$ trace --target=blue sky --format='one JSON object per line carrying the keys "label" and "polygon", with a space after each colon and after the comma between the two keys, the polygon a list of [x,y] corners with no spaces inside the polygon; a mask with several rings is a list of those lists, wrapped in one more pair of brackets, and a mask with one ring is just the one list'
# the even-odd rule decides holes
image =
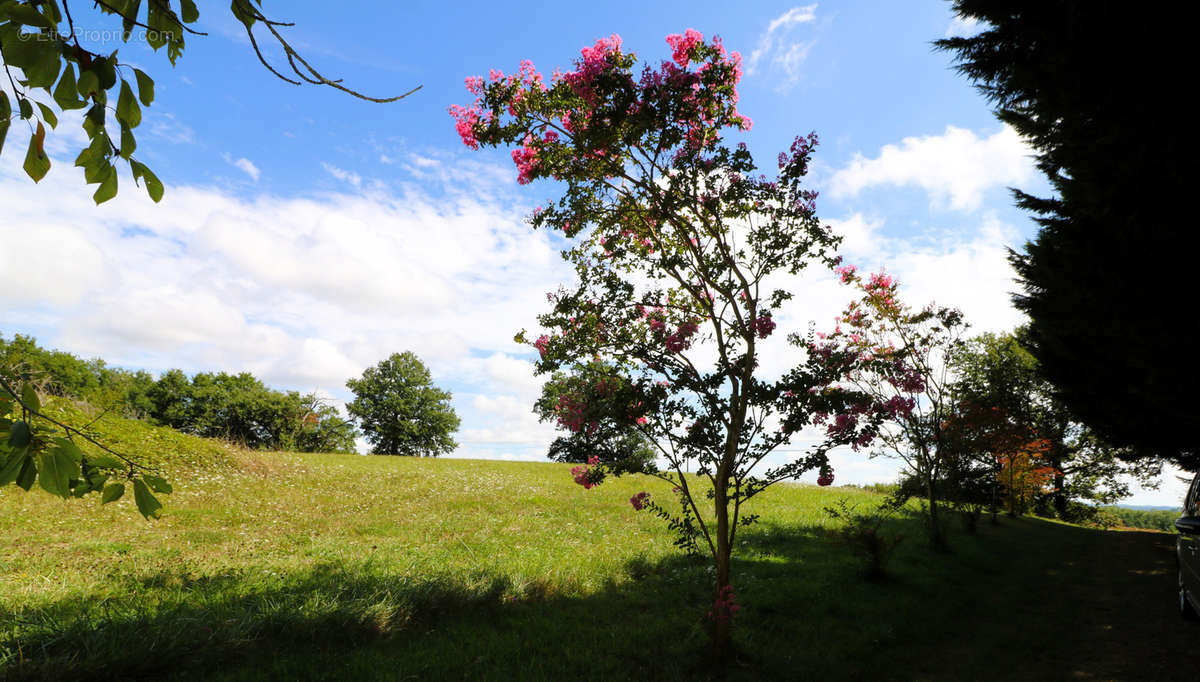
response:
{"label": "blue sky", "polygon": [[[133,368],[251,371],[277,387],[320,391],[336,401],[348,398],[343,382],[392,352],[411,349],[427,360],[438,382],[452,390],[463,422],[458,456],[541,459],[554,432],[528,412],[539,387],[525,350],[510,339],[545,307],[544,293],[571,276],[556,254],[560,244],[522,224],[524,214],[555,191],[545,183],[520,187],[506,151],[470,151],[459,143],[446,107],[470,102],[462,79],[531,59],[544,73],[569,65],[581,47],[616,32],[644,61],[669,58],[664,35],[694,28],[742,53],[746,66],[739,109],[755,121],[743,138],[765,166],[797,135],[816,130],[822,140],[812,172],[821,217],[845,234],[846,260],[897,274],[910,301],[957,305],[978,330],[1006,330],[1021,320],[1008,301],[1012,273],[1003,255],[1033,235],[1033,222],[1012,207],[1006,186],[1045,192],[1022,141],[995,120],[987,104],[930,41],[976,29],[956,22],[944,0],[904,2],[745,3],[684,2],[591,2],[562,11],[537,3],[266,3],[267,15],[296,22],[285,34],[321,71],[371,95],[387,96],[423,86],[405,101],[383,105],[364,103],[327,88],[289,86],[258,65],[239,25],[220,6],[205,8],[199,25],[208,37],[191,36],[177,67],[142,46],[122,46],[122,58],[155,76],[157,96],[140,129],[138,156],[169,186],[163,203],[152,206],[125,177],[119,198],[97,209],[71,162],[82,136],[68,115],[47,142],[56,165],[41,183],[33,185],[18,169],[23,151],[14,127],[0,163],[0,202],[8,213],[0,234],[11,247],[0,253],[0,334],[33,333],[43,344]],[[797,302],[780,316],[781,325],[803,330],[810,319],[824,326],[849,296],[826,275],[796,281]],[[843,452],[836,460],[840,483],[893,479],[896,463]],[[1179,487],[1169,476],[1161,492],[1138,494],[1131,502],[1175,504]],[[795,360],[781,335],[765,366],[781,370]],[[111,22],[94,14],[75,21],[103,41]]]}

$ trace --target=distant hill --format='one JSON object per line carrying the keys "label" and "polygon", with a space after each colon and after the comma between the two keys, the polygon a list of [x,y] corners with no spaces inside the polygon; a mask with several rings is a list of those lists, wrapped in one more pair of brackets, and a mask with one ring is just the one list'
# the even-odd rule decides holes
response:
{"label": "distant hill", "polygon": [[1145,505],[1135,505],[1119,504],[1114,506],[1126,509],[1145,511],[1180,511],[1180,506],[1167,506]]}

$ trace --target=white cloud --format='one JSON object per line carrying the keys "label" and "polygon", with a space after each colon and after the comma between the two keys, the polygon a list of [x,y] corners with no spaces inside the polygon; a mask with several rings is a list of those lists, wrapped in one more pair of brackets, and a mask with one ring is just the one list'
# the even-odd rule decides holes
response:
{"label": "white cloud", "polygon": [[356,188],[361,187],[362,179],[360,175],[354,172],[345,170],[323,162],[322,167],[331,175],[337,179],[350,184]]}
{"label": "white cloud", "polygon": [[803,63],[814,45],[814,40],[802,41],[794,39],[791,34],[794,27],[815,22],[817,3],[805,6],[791,8],[771,21],[760,37],[746,64],[747,75],[755,75],[764,64],[781,74],[780,88],[785,89],[793,85],[799,80]]}
{"label": "white cloud", "polygon": [[943,135],[904,138],[899,145],[886,144],[875,158],[866,158],[860,153],[856,154],[849,164],[835,173],[831,180],[831,192],[834,197],[855,196],[865,189],[882,185],[903,186],[915,185],[927,191],[935,205],[948,203],[949,208],[962,211],[972,211],[980,206],[985,190],[1023,183],[1032,176],[1034,168],[1031,149],[1015,131],[1007,126],[988,137],[979,137],[972,131],[948,125]]}
{"label": "white cloud", "polygon": [[21,248],[0,250],[0,320],[33,321],[56,331],[41,342],[89,357],[98,355],[118,365],[163,369],[252,371],[271,385],[342,394],[345,380],[394,352],[412,350],[429,365],[438,383],[454,383],[464,393],[510,396],[529,407],[541,386],[512,336],[523,326],[532,327],[545,304],[545,293],[572,276],[551,237],[522,223],[525,207],[508,198],[493,201],[486,185],[432,197],[411,187],[288,198],[263,195],[243,200],[213,188],[172,186],[158,206],[127,181],[115,200],[95,207],[80,172],[62,159],[37,186],[24,177],[15,154],[0,159],[0,203],[7,208],[0,238]]}
{"label": "white cloud", "polygon": [[234,166],[245,173],[256,183],[261,175],[260,169],[252,162],[248,159],[243,157],[235,159],[228,153],[224,153],[222,157],[226,162]]}

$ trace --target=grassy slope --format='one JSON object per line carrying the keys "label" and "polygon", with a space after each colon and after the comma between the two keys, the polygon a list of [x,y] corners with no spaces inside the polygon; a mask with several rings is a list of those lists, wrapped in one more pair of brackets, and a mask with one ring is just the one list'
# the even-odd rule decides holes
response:
{"label": "grassy slope", "polygon": [[[227,679],[282,678],[649,677],[666,679],[704,677],[710,672],[702,656],[709,585],[705,568],[680,556],[658,519],[633,512],[626,500],[637,490],[666,491],[645,477],[626,477],[587,492],[572,483],[566,465],[267,453],[248,454],[119,420],[99,424],[135,452],[140,441],[166,444],[177,493],[168,497],[166,518],[146,524],[127,503],[100,508],[94,498],[67,502],[10,488],[0,491],[0,673],[15,678],[153,675]],[[917,522],[899,519],[893,529],[906,534],[888,583],[866,582],[820,510],[843,495],[867,504],[874,496],[854,489],[781,486],[754,502],[764,521],[748,529],[739,542],[735,581],[743,606],[735,637],[742,654],[727,674],[732,678],[869,679],[1181,679],[1192,663],[1173,658],[1197,633],[1179,626],[1171,612],[1174,577],[1166,535],[1096,531],[1032,520],[981,522],[978,536],[955,535],[952,555],[931,555],[921,547]]]}

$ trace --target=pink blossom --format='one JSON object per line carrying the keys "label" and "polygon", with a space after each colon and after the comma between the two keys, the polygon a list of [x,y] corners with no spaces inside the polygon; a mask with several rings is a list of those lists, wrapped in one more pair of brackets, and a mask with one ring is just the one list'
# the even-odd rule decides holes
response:
{"label": "pink blossom", "polygon": [[539,164],[537,156],[537,151],[531,144],[533,140],[532,136],[527,135],[524,140],[524,146],[519,149],[515,149],[511,152],[511,156],[518,169],[518,184],[528,184],[532,179],[531,175],[537,168]]}
{"label": "pink blossom", "polygon": [[[535,341],[534,345],[537,349],[541,357],[544,359],[550,338],[547,334],[543,334]],[[548,298],[552,294],[547,294]]]}
{"label": "pink blossom", "polygon": [[835,268],[834,272],[839,275],[842,283],[848,283],[853,280],[857,269],[855,265],[846,265]]}
{"label": "pink blossom", "polygon": [[631,497],[630,502],[633,507],[636,511],[642,510],[646,504],[646,500],[650,497],[649,493],[643,491]]}
{"label": "pink blossom", "polygon": [[759,338],[765,338],[771,334],[777,326],[769,313],[761,315],[753,321],[752,325],[755,332]]}
{"label": "pink blossom", "polygon": [[674,62],[682,69],[687,67],[690,60],[690,52],[697,45],[703,43],[703,37],[701,33],[690,28],[686,30],[684,35],[673,34],[666,36],[666,40],[672,49]]}
{"label": "pink blossom", "polygon": [[475,128],[479,121],[482,111],[479,106],[464,107],[460,105],[450,105],[449,110],[456,122],[455,127],[463,143],[471,149],[479,149],[479,144],[475,132]]}

